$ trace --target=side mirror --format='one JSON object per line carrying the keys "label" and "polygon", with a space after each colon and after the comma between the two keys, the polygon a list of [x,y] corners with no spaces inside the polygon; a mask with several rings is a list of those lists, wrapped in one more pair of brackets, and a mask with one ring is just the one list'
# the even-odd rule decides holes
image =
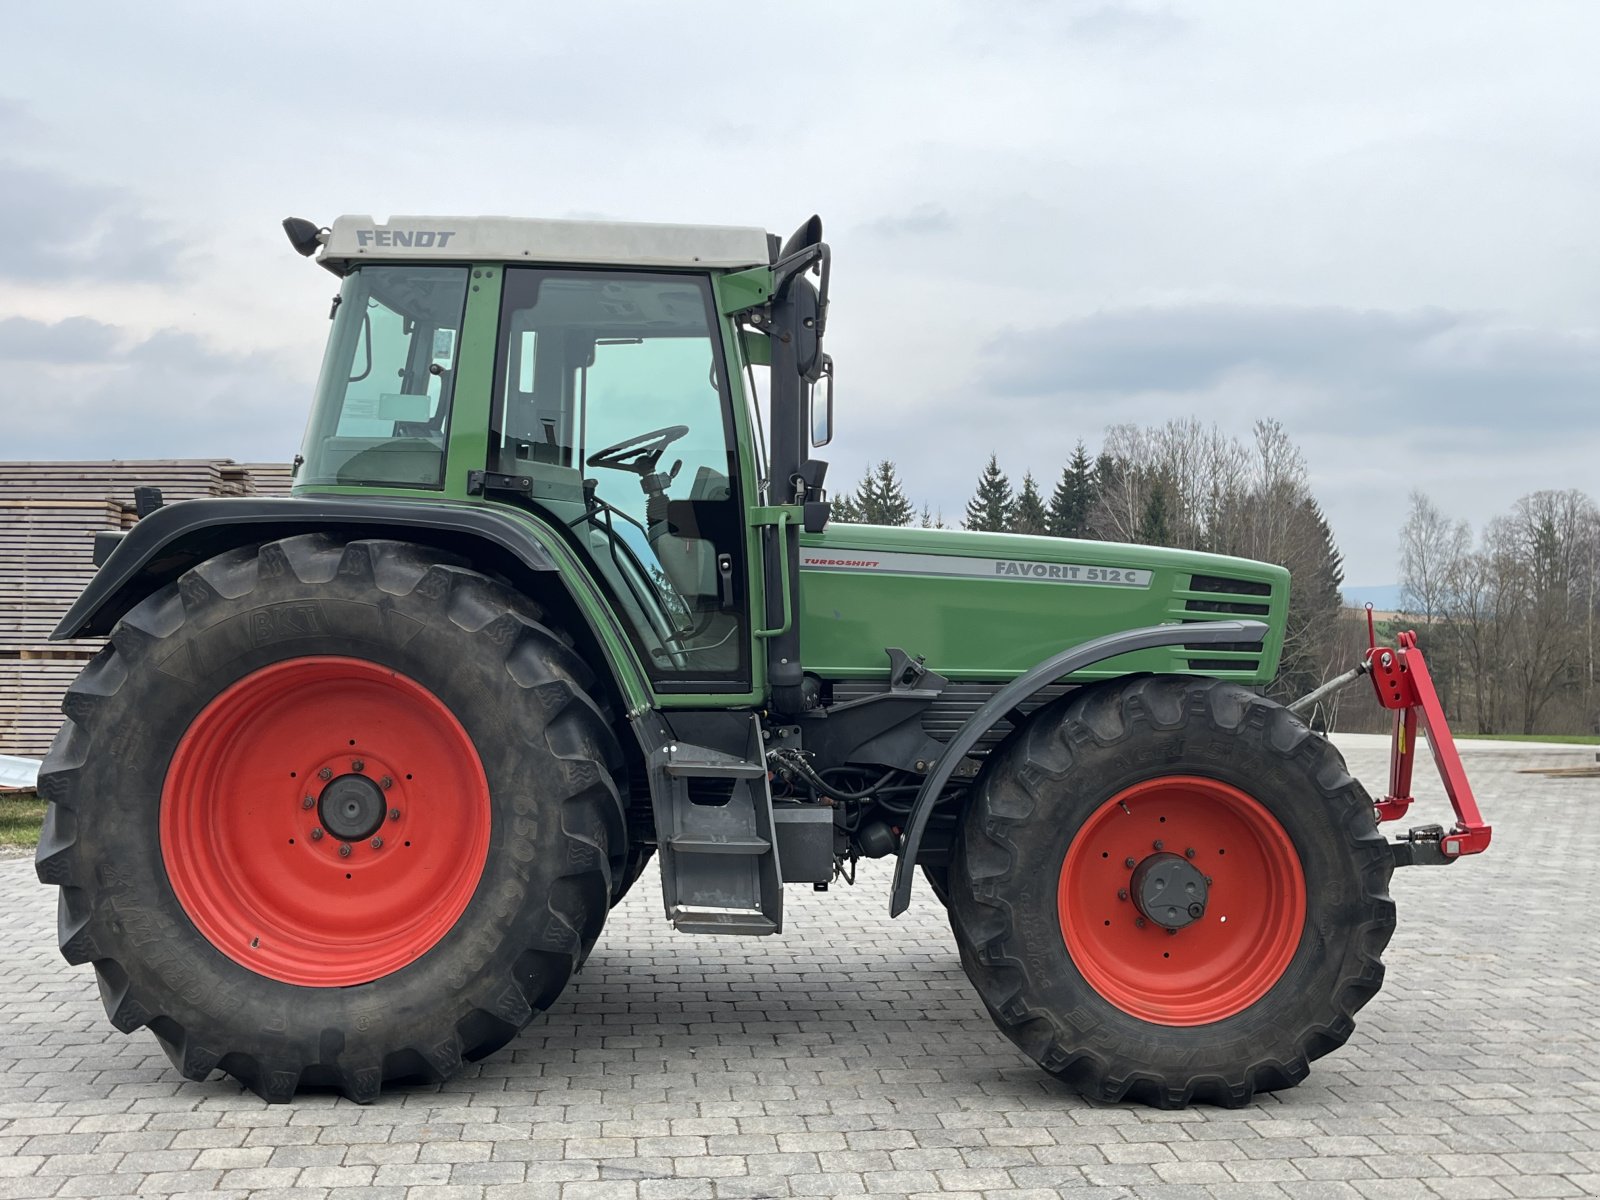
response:
{"label": "side mirror", "polygon": [[819,297],[816,289],[808,279],[800,278],[793,283],[795,350],[797,371],[803,379],[814,382],[819,378],[821,338]]}
{"label": "side mirror", "polygon": [[831,441],[833,434],[833,397],[834,365],[831,355],[823,354],[821,358],[820,377],[809,391],[811,439],[812,447],[824,447]]}

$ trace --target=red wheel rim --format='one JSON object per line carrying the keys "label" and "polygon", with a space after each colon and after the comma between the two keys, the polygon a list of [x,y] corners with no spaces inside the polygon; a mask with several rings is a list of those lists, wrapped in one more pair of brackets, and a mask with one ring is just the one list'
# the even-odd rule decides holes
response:
{"label": "red wheel rim", "polygon": [[341,656],[292,659],[259,670],[232,684],[201,711],[180,741],[166,775],[159,811],[163,861],[175,894],[196,927],[218,951],[259,974],[291,984],[334,987],[364,983],[398,970],[427,953],[459,919],[480,881],[489,845],[490,809],[487,781],[474,745],[449,709],[432,693],[404,675],[373,663]]}
{"label": "red wheel rim", "polygon": [[[1299,857],[1284,827],[1266,808],[1243,791],[1211,778],[1169,775],[1130,787],[1101,805],[1076,833],[1063,862],[1058,888],[1058,915],[1068,952],[1085,979],[1107,1001],[1138,1019],[1169,1026],[1194,1026],[1221,1020],[1247,1009],[1277,984],[1296,952],[1306,923],[1306,887]],[[1131,888],[1135,867],[1157,853],[1180,855],[1208,880],[1203,916],[1174,932],[1144,917]]]}

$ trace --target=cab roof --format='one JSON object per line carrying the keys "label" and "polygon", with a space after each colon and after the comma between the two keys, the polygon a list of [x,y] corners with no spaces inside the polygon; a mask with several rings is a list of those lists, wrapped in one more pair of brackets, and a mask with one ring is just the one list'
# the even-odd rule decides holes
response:
{"label": "cab roof", "polygon": [[366,215],[347,215],[335,220],[317,261],[341,275],[365,259],[383,261],[493,261],[614,266],[739,269],[769,264],[772,240],[762,228],[746,227],[564,220],[501,217],[395,216],[381,224]]}

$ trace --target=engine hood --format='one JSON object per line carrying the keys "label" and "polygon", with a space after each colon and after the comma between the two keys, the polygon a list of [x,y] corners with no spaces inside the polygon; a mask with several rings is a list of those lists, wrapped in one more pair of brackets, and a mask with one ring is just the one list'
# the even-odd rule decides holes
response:
{"label": "engine hood", "polygon": [[927,658],[928,666],[952,679],[999,681],[1013,677],[1049,655],[1091,638],[1132,627],[1248,617],[1268,623],[1271,631],[1263,647],[1177,647],[1125,656],[1084,674],[1084,680],[1141,670],[1201,673],[1252,683],[1269,683],[1278,665],[1288,601],[1288,571],[1272,564],[1199,552],[1105,542],[971,531],[832,524],[821,534],[801,537],[801,633],[805,667],[824,678],[879,678],[886,667],[885,650],[890,645]]}

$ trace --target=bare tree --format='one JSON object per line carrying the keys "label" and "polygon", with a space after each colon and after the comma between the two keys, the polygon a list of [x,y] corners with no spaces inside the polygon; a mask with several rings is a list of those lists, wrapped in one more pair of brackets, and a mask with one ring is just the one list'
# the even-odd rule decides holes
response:
{"label": "bare tree", "polygon": [[1421,491],[1411,491],[1409,514],[1401,532],[1400,567],[1403,612],[1431,619],[1443,615],[1448,590],[1447,583],[1452,566],[1471,549],[1470,530],[1465,521],[1451,522]]}

